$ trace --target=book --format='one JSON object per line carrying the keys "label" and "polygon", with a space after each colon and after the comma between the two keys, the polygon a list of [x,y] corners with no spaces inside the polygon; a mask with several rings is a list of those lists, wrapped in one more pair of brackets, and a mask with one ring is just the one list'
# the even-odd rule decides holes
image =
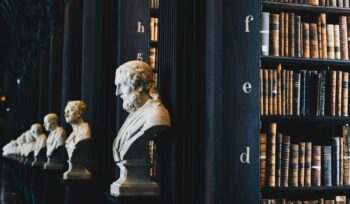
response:
{"label": "book", "polygon": [[311,185],[314,186],[321,186],[321,146],[313,146],[312,149],[312,162],[311,179]]}
{"label": "book", "polygon": [[342,107],[341,105],[342,109],[342,116],[348,116],[348,96],[349,92],[348,88],[349,80],[349,73],[347,72],[343,72],[342,77],[343,77],[342,82]]}
{"label": "book", "polygon": [[300,94],[300,114],[304,116],[306,115],[306,110],[305,112],[306,106],[306,102],[305,100],[307,91],[306,86],[306,70],[302,70],[300,71],[301,75],[301,81],[300,88],[301,86],[300,91],[301,89]]}
{"label": "book", "polygon": [[287,114],[286,109],[286,85],[287,83],[286,78],[287,74],[287,70],[282,70],[282,83],[281,88],[282,86],[281,90],[282,88],[282,115],[286,115]]}
{"label": "book", "polygon": [[277,14],[270,14],[270,50],[270,55],[273,56],[279,56],[279,15]]}
{"label": "book", "polygon": [[332,186],[332,151],[332,147],[330,146],[322,146],[322,171],[321,169],[322,173],[323,182],[322,182],[324,186]]}
{"label": "book", "polygon": [[299,166],[299,145],[295,144],[291,144],[290,157],[290,173],[291,171],[290,180],[290,186],[293,187],[297,187],[299,179],[298,178],[299,168],[298,164]]}
{"label": "book", "polygon": [[295,14],[293,13],[289,13],[289,28],[288,30],[289,34],[288,33],[289,40],[288,38],[289,44],[289,57],[295,57]]}
{"label": "book", "polygon": [[285,42],[284,38],[285,34],[285,24],[284,26],[285,21],[285,17],[286,13],[282,12],[280,14],[280,23],[279,42],[280,43],[279,48],[280,49],[279,52],[280,56],[285,56],[285,50],[284,52],[285,47],[284,42]]}
{"label": "book", "polygon": [[336,102],[337,84],[336,86],[337,82],[337,72],[335,71],[331,71],[331,75],[330,79],[331,83],[330,94],[330,112],[331,116],[335,116],[336,114]]}
{"label": "book", "polygon": [[297,15],[295,17],[295,57],[300,57],[298,58],[302,57],[301,42],[301,16]]}
{"label": "book", "polygon": [[303,23],[303,57],[306,58],[310,58],[310,35],[309,24],[307,23]]}
{"label": "book", "polygon": [[341,59],[344,60],[349,60],[348,43],[348,38],[347,17],[345,16],[339,16],[339,20],[340,36],[340,43]]}
{"label": "book", "polygon": [[289,175],[289,164],[290,146],[290,136],[283,136],[282,153],[282,186],[284,187],[288,187]]}
{"label": "book", "polygon": [[283,42],[284,46],[284,56],[289,56],[289,35],[288,37],[289,33],[289,15],[288,13],[284,13],[284,44]]}
{"label": "book", "polygon": [[268,179],[267,183],[269,187],[275,187],[276,182],[275,181],[275,176],[276,176],[275,172],[276,167],[275,169],[276,162],[275,164],[276,156],[276,138],[277,124],[275,123],[270,123],[269,126],[268,151],[268,163],[267,161],[268,167]]}
{"label": "book", "polygon": [[307,186],[311,186],[311,180],[312,158],[312,143],[310,142],[306,142],[305,149],[305,174],[304,185]]}
{"label": "book", "polygon": [[277,85],[278,81],[277,81],[278,79],[277,74],[277,70],[273,70],[273,88],[272,92],[273,106],[273,115],[277,115],[278,112],[277,108],[278,110],[278,98],[277,93],[278,83]]}
{"label": "book", "polygon": [[340,184],[340,138],[338,137],[333,137],[332,140],[332,165],[332,185],[335,186],[339,186]]}
{"label": "book", "polygon": [[266,135],[267,134],[264,133],[260,134],[260,186],[262,187],[266,187],[266,144]]}
{"label": "book", "polygon": [[260,86],[260,115],[264,115],[264,86],[263,71],[265,70],[261,69],[259,70]]}
{"label": "book", "polygon": [[344,72],[340,71],[337,71],[337,79],[336,92],[337,90],[336,94],[337,98],[336,99],[336,115],[338,116],[342,116],[342,87],[343,83],[342,80],[343,78],[342,73]]}
{"label": "book", "polygon": [[339,25],[334,25],[334,45],[335,59],[339,59],[337,60],[341,59],[340,44],[340,30]]}
{"label": "book", "polygon": [[331,24],[327,24],[327,48],[328,54],[327,52],[328,58],[329,59],[335,59],[334,41],[334,26]]}
{"label": "book", "polygon": [[322,13],[320,14],[321,26],[321,30],[322,46],[322,58],[324,59],[328,59],[327,42],[328,42],[327,39],[327,35],[326,18],[326,14]]}
{"label": "book", "polygon": [[293,115],[293,96],[294,98],[293,93],[293,83],[294,73],[295,72],[291,71],[290,72],[289,78],[290,76],[289,83],[290,83],[289,86],[290,89],[289,90],[289,115]]}
{"label": "book", "polygon": [[281,186],[282,170],[282,153],[283,135],[282,133],[278,133],[277,135],[276,142],[276,185],[274,186],[279,187]]}
{"label": "book", "polygon": [[307,2],[311,5],[318,6],[319,4],[319,0],[310,0]]}
{"label": "book", "polygon": [[278,64],[277,71],[277,113],[278,115],[282,115],[282,64],[280,64],[282,63]]}
{"label": "book", "polygon": [[300,90],[301,74],[299,73],[295,73],[293,77],[294,86],[293,87],[293,114],[299,116],[300,114]]}
{"label": "book", "polygon": [[306,151],[305,147],[306,143],[304,142],[300,142],[299,147],[299,171],[298,180],[299,178],[298,186],[302,187],[304,186],[305,168],[305,149]]}
{"label": "book", "polygon": [[319,54],[318,52],[319,50],[318,45],[318,41],[317,24],[315,23],[311,23],[310,26],[310,44],[311,44],[310,48],[311,58],[319,58]]}

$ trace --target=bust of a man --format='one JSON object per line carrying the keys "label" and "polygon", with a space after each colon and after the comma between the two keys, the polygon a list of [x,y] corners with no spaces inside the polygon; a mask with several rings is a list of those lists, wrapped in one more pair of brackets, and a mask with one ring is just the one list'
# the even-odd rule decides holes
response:
{"label": "bust of a man", "polygon": [[53,152],[55,150],[59,147],[65,144],[66,136],[65,130],[61,127],[58,126],[58,117],[56,114],[52,113],[48,114],[44,117],[44,126],[46,131],[50,132],[50,133],[47,140],[47,150],[46,155],[50,157]]}
{"label": "bust of a man", "polygon": [[35,158],[39,153],[41,149],[46,147],[46,142],[47,138],[45,134],[43,132],[42,126],[39,124],[33,124],[31,127],[30,131],[32,136],[35,138],[34,153]]}
{"label": "bust of a man", "polygon": [[83,118],[86,108],[86,104],[82,101],[69,101],[66,106],[65,111],[65,116],[66,122],[72,126],[73,131],[70,135],[66,141],[66,147],[69,158],[71,158],[77,144],[78,143],[83,140],[87,139],[91,139],[91,131],[88,123],[85,122]]}
{"label": "bust of a man", "polygon": [[25,134],[25,143],[22,145],[21,149],[21,153],[23,156],[27,156],[31,153],[30,152],[34,151],[35,143],[36,141],[31,132],[31,130],[27,130],[24,134]]}
{"label": "bust of a man", "polygon": [[116,70],[115,80],[116,90],[116,95],[121,97],[123,100],[123,107],[129,114],[126,120],[119,131],[113,145],[113,154],[115,162],[123,160],[125,155],[132,144],[140,137],[144,135],[145,131],[155,126],[165,126],[170,127],[170,119],[169,114],[159,98],[153,76],[153,71],[147,63],[137,60],[125,63]]}

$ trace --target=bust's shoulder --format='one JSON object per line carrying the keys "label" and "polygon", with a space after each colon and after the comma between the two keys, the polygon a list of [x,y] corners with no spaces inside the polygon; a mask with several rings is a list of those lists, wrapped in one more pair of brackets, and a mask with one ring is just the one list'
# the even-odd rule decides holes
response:
{"label": "bust's shoulder", "polygon": [[149,105],[148,108],[150,109],[147,111],[146,120],[146,125],[149,126],[161,125],[170,126],[170,118],[169,113],[168,111],[160,100],[152,100]]}

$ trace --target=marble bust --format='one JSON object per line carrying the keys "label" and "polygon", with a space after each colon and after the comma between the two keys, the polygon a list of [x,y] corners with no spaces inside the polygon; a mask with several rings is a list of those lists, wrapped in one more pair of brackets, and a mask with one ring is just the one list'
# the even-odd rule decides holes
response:
{"label": "marble bust", "polygon": [[[86,161],[89,159],[85,158],[86,154],[84,153],[75,153],[77,147],[80,142],[84,141],[91,140],[91,131],[88,123],[84,121],[83,117],[86,110],[86,104],[82,101],[69,101],[66,106],[65,111],[65,119],[67,123],[71,125],[73,130],[67,139],[65,146],[68,154],[69,160],[68,159],[69,167],[68,171],[64,173],[64,179],[85,179],[91,177],[91,173],[87,171],[87,166]],[[85,152],[85,150],[79,150],[79,152]]]}
{"label": "marble bust", "polygon": [[31,127],[30,131],[32,136],[35,138],[34,151],[34,161],[32,164],[32,166],[40,166],[44,164],[44,163],[45,157],[44,159],[43,155],[39,155],[46,146],[47,136],[43,133],[43,129],[41,125],[39,124],[33,124]]}
{"label": "marble bust", "polygon": [[33,150],[34,152],[35,144],[36,141],[31,132],[31,130],[27,130],[24,134],[25,134],[25,142],[21,147],[21,154],[24,156],[28,156]]}
{"label": "marble bust", "polygon": [[[113,157],[120,169],[120,176],[118,180],[111,185],[111,194],[118,196],[127,195],[154,195],[158,193],[157,185],[149,178],[148,174],[150,163],[146,158],[147,152],[138,153],[131,159],[126,157],[127,154],[136,154],[128,152],[136,141],[142,139],[147,131],[156,127],[170,127],[170,118],[167,110],[159,98],[153,76],[153,71],[147,63],[136,60],[125,63],[116,70],[115,80],[116,90],[116,95],[120,97],[123,101],[123,107],[129,114],[119,131],[117,136],[114,141],[113,146]],[[137,170],[132,170],[133,174],[144,174],[143,178],[132,175],[131,170],[127,168],[132,169],[136,166],[139,166]],[[143,192],[135,190],[142,188]],[[140,146],[147,146],[146,142]],[[129,182],[132,180],[140,182]],[[131,179],[133,177],[136,179]]]}
{"label": "marble bust", "polygon": [[50,133],[47,140],[47,149],[46,154],[47,158],[47,162],[44,167],[46,169],[59,169],[63,168],[63,165],[61,161],[60,154],[56,152],[56,155],[53,155],[54,151],[57,150],[64,145],[65,145],[66,138],[66,134],[64,129],[58,125],[58,119],[59,119],[57,115],[53,113],[49,113],[51,114],[47,114],[44,118],[44,126],[46,131],[50,132]]}

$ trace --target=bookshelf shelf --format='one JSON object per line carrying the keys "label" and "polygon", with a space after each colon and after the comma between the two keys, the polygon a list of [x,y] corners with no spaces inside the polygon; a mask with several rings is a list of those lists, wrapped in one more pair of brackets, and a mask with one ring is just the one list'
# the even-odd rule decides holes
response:
{"label": "bookshelf shelf", "polygon": [[149,41],[150,48],[151,47],[156,47],[157,49],[158,45],[158,42],[154,41]]}
{"label": "bookshelf shelf", "polygon": [[303,122],[314,123],[346,123],[350,122],[350,117],[343,117],[325,116],[260,116],[261,121],[264,122],[278,122],[276,123],[282,122],[280,123],[287,122],[298,122],[305,123]]}
{"label": "bookshelf shelf", "polygon": [[151,8],[150,11],[150,15],[153,17],[158,17],[159,13],[159,9],[155,8]]}
{"label": "bookshelf shelf", "polygon": [[285,57],[267,56],[260,56],[261,62],[269,62],[295,64],[313,65],[332,66],[344,66],[344,68],[350,68],[350,61],[339,60],[323,59],[302,58],[289,57]]}
{"label": "bookshelf shelf", "polygon": [[275,194],[284,195],[292,193],[301,193],[305,194],[306,193],[321,193],[319,194],[325,193],[329,194],[330,193],[338,193],[349,194],[350,192],[350,186],[321,186],[317,187],[315,186],[313,187],[270,187],[262,188],[261,191],[262,194],[265,195]]}
{"label": "bookshelf shelf", "polygon": [[270,11],[275,11],[279,12],[284,11],[296,12],[319,13],[338,14],[342,14],[349,15],[350,13],[350,8],[338,7],[320,6],[316,6],[300,4],[285,3],[273,2],[261,2],[263,9],[267,9]]}

